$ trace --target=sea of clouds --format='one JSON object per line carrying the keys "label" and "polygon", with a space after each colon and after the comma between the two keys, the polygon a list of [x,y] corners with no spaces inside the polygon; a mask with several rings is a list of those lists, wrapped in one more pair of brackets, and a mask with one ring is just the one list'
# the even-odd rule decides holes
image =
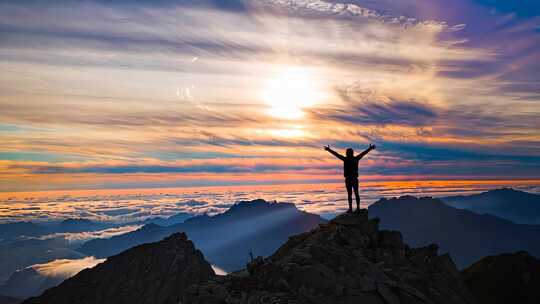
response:
{"label": "sea of clouds", "polygon": [[[69,218],[83,218],[103,222],[126,224],[122,227],[91,232],[50,235],[46,237],[62,236],[71,241],[108,237],[137,229],[132,223],[154,217],[167,217],[183,212],[194,214],[217,214],[225,211],[238,201],[261,198],[269,201],[292,202],[300,209],[325,216],[331,216],[346,209],[346,195],[342,184],[320,184],[314,185],[261,186],[152,189],[112,190],[87,191],[83,192],[68,191],[59,193],[29,193],[0,196],[0,222],[33,221],[44,222],[61,220]],[[439,197],[453,195],[475,193],[495,188],[510,187],[540,194],[540,184],[536,182],[510,181],[458,181],[454,182],[432,181],[419,181],[410,183],[388,182],[377,182],[361,183],[361,205],[365,207],[383,197],[392,197],[405,195],[428,196]]]}

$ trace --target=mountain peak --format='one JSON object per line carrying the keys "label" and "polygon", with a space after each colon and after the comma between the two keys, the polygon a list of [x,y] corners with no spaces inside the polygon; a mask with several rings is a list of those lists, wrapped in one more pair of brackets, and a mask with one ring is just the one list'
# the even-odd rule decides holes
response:
{"label": "mountain peak", "polygon": [[[402,231],[405,241],[414,246],[422,246],[432,243],[438,243],[443,251],[450,252],[458,267],[463,268],[484,256],[525,249],[536,257],[540,252],[540,226],[526,225],[518,225],[506,219],[500,218],[492,214],[478,213],[468,210],[462,210],[435,198],[424,198],[402,197],[398,199],[381,200],[369,206],[369,211],[372,216],[376,216],[382,219],[381,224],[383,228]],[[508,203],[518,204],[515,200]],[[529,214],[534,214],[531,207]]]}
{"label": "mountain peak", "polygon": [[201,284],[215,276],[210,264],[205,260],[201,252],[195,248],[192,242],[188,240],[185,233],[175,233],[158,242],[140,245],[108,258],[105,262],[90,269],[86,269],[54,288],[47,290],[39,297],[29,299],[23,303],[82,303],[178,303],[183,301],[187,288],[192,284]]}
{"label": "mountain peak", "polygon": [[415,204],[416,205],[437,206],[448,207],[440,199],[427,196],[425,197],[417,197],[409,195],[404,196],[388,198],[382,198],[377,201],[370,206],[387,205],[387,206],[398,205],[402,206],[407,205]]}
{"label": "mountain peak", "polygon": [[225,212],[217,215],[213,218],[220,219],[250,218],[254,219],[258,217],[270,215],[275,214],[275,215],[287,213],[291,215],[299,213],[299,211],[294,204],[290,203],[278,203],[277,201],[271,202],[266,201],[262,199],[255,199],[257,200],[245,201],[240,201],[236,203],[232,206]]}
{"label": "mountain peak", "polygon": [[191,292],[187,303],[196,303],[206,294],[214,295],[209,299],[219,304],[222,299],[237,299],[240,304],[239,296],[251,303],[386,303],[471,303],[470,296],[452,260],[449,255],[437,255],[437,245],[412,249],[403,243],[401,235],[398,231],[379,231],[379,219],[368,219],[367,209],[355,214],[344,214],[308,232],[293,236],[272,255],[266,259],[259,257],[249,263],[246,270],[229,275],[220,282],[213,280]]}
{"label": "mountain peak", "polygon": [[360,302],[369,304],[390,303],[441,303],[445,304],[471,303],[468,292],[449,254],[437,255],[437,245],[413,249],[404,244],[400,232],[379,230],[379,219],[368,219],[367,209],[358,213],[341,215],[311,231],[290,237],[274,254],[267,258],[258,257],[247,265],[247,269],[224,276],[216,276],[199,251],[195,249],[184,233],[176,233],[156,243],[140,245],[110,258],[105,262],[91,269],[84,270],[55,288],[48,290],[41,296],[24,303],[132,303],[250,303],[254,304],[279,303],[352,303]]}
{"label": "mountain peak", "polygon": [[540,224],[540,195],[513,189],[514,188],[499,188],[476,194],[465,196],[461,195],[442,198],[445,203],[453,207],[461,209],[466,209],[479,214],[489,214],[509,220],[516,223],[525,224],[536,225]]}
{"label": "mountain peak", "polygon": [[293,208],[297,209],[295,205],[291,203],[284,203],[275,201],[273,202],[269,202],[265,200],[261,199],[254,199],[256,200],[246,201],[240,201],[235,204],[231,207],[231,210],[235,209],[252,208]]}

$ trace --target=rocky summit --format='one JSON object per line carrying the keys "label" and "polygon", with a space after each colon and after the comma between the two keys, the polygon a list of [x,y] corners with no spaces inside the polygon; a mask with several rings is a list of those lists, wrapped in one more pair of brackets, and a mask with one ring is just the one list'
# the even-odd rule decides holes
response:
{"label": "rocky summit", "polygon": [[397,231],[380,231],[378,227],[379,219],[368,220],[367,210],[362,210],[361,214],[345,214],[311,231],[292,237],[271,256],[265,259],[260,257],[249,263],[246,270],[211,280],[207,284],[198,286],[189,290],[186,303],[321,303],[371,303],[375,304],[422,303],[473,303],[457,269],[449,255],[437,255],[437,245],[432,245],[427,247],[412,249],[403,243],[401,234]]}
{"label": "rocky summit", "polygon": [[[236,303],[240,304],[319,303],[413,304],[418,303],[474,303],[460,275],[449,254],[438,255],[436,245],[413,249],[403,243],[401,232],[379,230],[379,219],[368,219],[367,209],[355,214],[345,214],[308,232],[290,237],[274,254],[266,258],[258,257],[249,263],[246,269],[224,276],[216,276],[184,235],[174,235],[160,242],[136,247],[111,258],[94,268],[84,271],[60,285],[25,303],[176,303],[189,304]],[[173,242],[176,246],[164,245]]]}

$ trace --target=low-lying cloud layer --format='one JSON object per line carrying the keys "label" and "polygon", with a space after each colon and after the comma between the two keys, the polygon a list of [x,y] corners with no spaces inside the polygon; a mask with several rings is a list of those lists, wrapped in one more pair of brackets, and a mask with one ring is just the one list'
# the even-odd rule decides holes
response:
{"label": "low-lying cloud layer", "polygon": [[[38,238],[43,240],[57,238],[63,238],[67,240],[71,243],[81,243],[85,242],[89,240],[101,238],[109,238],[114,236],[124,234],[138,229],[143,225],[128,225],[124,226],[111,228],[95,231],[76,232],[70,233],[56,233],[45,235]],[[118,209],[112,209],[109,211],[103,211],[105,214],[110,213],[114,213],[113,211]]]}
{"label": "low-lying cloud layer", "polygon": [[[344,211],[347,207],[343,184],[282,185],[185,188],[116,190],[112,189],[64,192],[66,191],[10,194],[0,195],[0,214],[1,222],[28,221],[56,221],[68,218],[81,218],[110,223],[128,223],[156,217],[168,217],[183,212],[194,215],[206,213],[213,214],[224,212],[236,202],[261,198],[270,201],[288,202],[295,203],[299,209],[318,214],[333,214]],[[540,183],[533,181],[449,181],[375,182],[361,181],[361,204],[365,207],[382,197],[392,197],[410,194],[420,196],[446,196],[456,194],[466,194],[505,186],[536,193],[540,193]],[[53,234],[44,238],[63,237],[74,243],[87,239],[107,237],[136,229],[139,225],[127,225],[121,227],[92,232]]]}
{"label": "low-lying cloud layer", "polygon": [[93,257],[87,257],[80,259],[66,259],[54,260],[50,262],[42,264],[38,264],[30,266],[40,274],[47,277],[52,277],[66,279],[73,276],[82,270],[86,268],[90,268],[96,265],[105,261],[105,259],[97,259]]}

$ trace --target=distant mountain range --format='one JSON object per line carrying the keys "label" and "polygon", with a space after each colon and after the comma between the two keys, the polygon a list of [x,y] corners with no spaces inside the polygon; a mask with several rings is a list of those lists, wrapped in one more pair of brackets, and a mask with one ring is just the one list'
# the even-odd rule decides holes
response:
{"label": "distant mountain range", "polygon": [[512,221],[516,223],[538,225],[540,224],[540,195],[516,190],[509,188],[503,188],[467,196],[453,196],[441,198],[444,202],[453,207],[460,209],[465,209],[480,214],[489,214]]}
{"label": "distant mountain range", "polygon": [[54,233],[83,232],[88,231],[92,231],[109,228],[114,226],[116,224],[95,222],[87,219],[68,219],[55,223],[46,223],[20,222],[0,224],[0,239],[4,241],[18,238],[22,236],[31,237],[41,236]]}
{"label": "distant mountain range", "polygon": [[134,246],[144,243],[157,241],[175,232],[186,232],[211,262],[228,271],[232,271],[244,267],[249,258],[249,254],[266,256],[272,252],[291,235],[307,231],[324,222],[319,216],[298,210],[293,203],[270,203],[263,200],[239,202],[223,213],[214,216],[200,215],[189,219],[182,223],[166,227],[153,224],[148,224],[135,231],[108,239],[98,239],[87,242],[77,250],[83,253],[101,258],[117,254]]}
{"label": "distant mountain range", "polygon": [[0,224],[0,242],[15,240],[25,237],[37,237],[55,233],[71,233],[95,231],[110,228],[128,225],[133,225],[156,224],[162,226],[168,226],[178,224],[183,222],[187,219],[195,215],[183,212],[181,212],[168,217],[154,217],[143,220],[123,223],[98,222],[86,219],[76,218],[65,219],[59,222],[44,223],[24,222],[19,222]]}
{"label": "distant mountain range", "polygon": [[75,250],[80,244],[75,246],[64,239],[62,234],[71,233],[92,232],[112,228],[134,225],[156,224],[166,226],[178,224],[193,216],[192,214],[182,212],[168,217],[154,217],[143,220],[126,223],[97,222],[86,219],[76,218],[56,222],[44,223],[20,222],[0,224],[0,284],[6,280],[15,270],[30,266],[34,264],[45,263],[57,259],[62,259],[66,258],[71,259],[85,256]]}
{"label": "distant mountain range", "polygon": [[400,198],[382,199],[371,205],[369,209],[371,215],[380,218],[382,227],[386,229],[394,229],[402,232],[405,240],[413,246],[420,246],[432,243],[438,243],[442,252],[449,252],[458,266],[462,268],[483,257],[489,255],[525,250],[538,258],[540,254],[540,226],[518,224],[490,215],[480,215],[470,211],[453,208],[444,203],[440,199],[428,198],[418,198],[410,196],[405,196]]}
{"label": "distant mountain range", "polygon": [[[91,255],[102,258],[111,256],[138,245],[158,241],[176,232],[186,232],[210,262],[230,272],[243,268],[250,259],[250,253],[254,256],[268,256],[292,235],[310,230],[327,221],[318,216],[298,210],[292,203],[270,203],[263,200],[238,202],[224,213],[213,216],[205,214],[194,216],[185,212],[166,218],[158,217],[127,224],[143,225],[140,229],[107,239],[94,239],[77,248],[62,238],[44,239],[27,239],[20,236],[40,236],[57,232],[81,232],[109,228],[117,224],[93,222],[83,219],[71,219],[48,225],[25,222],[0,225],[0,234],[7,238],[0,242],[0,279],[10,281],[4,286],[0,286],[0,294],[24,298],[42,290],[59,283],[48,278],[30,273],[31,269],[17,273],[13,271],[35,264],[45,263],[57,259],[78,259]],[[517,224],[501,218],[484,213],[488,210],[496,210],[507,218],[518,214],[513,209],[530,210],[529,220],[534,218],[534,204],[526,203],[525,198],[538,199],[536,195],[510,189],[499,189],[469,196],[443,197],[444,202],[438,199],[428,198],[402,197],[398,199],[383,199],[370,206],[370,215],[380,217],[382,228],[402,230],[405,241],[414,246],[422,246],[437,242],[443,252],[449,252],[458,266],[463,268],[487,255],[526,250],[536,257],[540,257],[540,226]],[[476,208],[474,212],[453,208],[454,204],[459,207]],[[498,209],[489,206],[507,206]],[[16,285],[25,284],[26,289]]]}
{"label": "distant mountain range", "polygon": [[[454,304],[473,303],[471,295],[449,255],[437,255],[437,245],[412,249],[403,243],[400,232],[394,231],[379,231],[377,219],[369,220],[366,210],[360,214],[343,215],[308,232],[292,236],[268,258],[258,257],[248,264],[247,269],[224,276],[216,276],[209,264],[184,233],[175,233],[161,241],[137,246],[107,259],[104,263],[83,271],[59,285],[44,292],[41,296],[25,300],[25,304],[107,304],[128,303],[133,304],[206,303],[243,303],[258,304],[299,303],[361,303],[370,304],[397,303],[420,304],[425,303]],[[228,222],[233,216],[251,214],[250,204],[240,204],[234,207],[234,213],[225,214],[219,218],[201,218],[200,225],[217,221]],[[262,202],[255,202],[257,208],[284,209],[277,212],[292,212],[290,206],[267,206]]]}
{"label": "distant mountain range", "polygon": [[[62,278],[52,278],[42,275],[31,268],[24,268],[32,265],[45,263],[58,259],[80,259],[86,256],[93,255],[100,257],[107,257],[139,244],[146,243],[161,239],[177,231],[188,231],[193,235],[216,264],[228,271],[244,267],[249,258],[249,253],[264,255],[270,254],[274,250],[292,234],[306,231],[325,221],[317,216],[300,211],[292,204],[278,203],[280,204],[268,203],[262,200],[257,200],[250,202],[240,202],[224,213],[211,217],[205,214],[195,217],[187,213],[182,213],[166,218],[151,218],[141,222],[128,223],[129,225],[147,223],[137,231],[108,239],[90,241],[83,245],[79,250],[62,238],[43,239],[21,238],[21,234],[30,234],[36,236],[41,236],[54,231],[80,231],[77,224],[89,229],[106,227],[100,223],[77,219],[47,226],[33,223],[25,223],[20,227],[32,227],[28,229],[11,230],[12,239],[0,243],[0,273],[5,284],[0,286],[0,293],[23,298],[40,293],[45,288],[54,286],[63,280]],[[5,228],[18,226],[9,224]],[[154,223],[159,223],[167,226],[160,226]]]}
{"label": "distant mountain range", "polygon": [[66,278],[54,277],[49,277],[42,275],[32,268],[28,267],[14,273],[4,285],[0,286],[0,293],[21,298],[25,298],[38,295],[48,288],[56,286],[62,282]]}
{"label": "distant mountain range", "polygon": [[182,223],[186,220],[194,216],[193,214],[182,212],[181,212],[174,215],[167,217],[155,217],[147,219],[142,221],[138,221],[130,223],[128,224],[155,224],[161,226],[169,226],[178,224]]}
{"label": "distant mountain range", "polygon": [[0,245],[0,285],[12,275],[17,270],[36,264],[46,263],[56,259],[76,259],[84,257],[85,255],[73,249],[70,245],[67,240],[56,238],[54,239],[41,240],[37,239],[25,239],[1,242]]}

